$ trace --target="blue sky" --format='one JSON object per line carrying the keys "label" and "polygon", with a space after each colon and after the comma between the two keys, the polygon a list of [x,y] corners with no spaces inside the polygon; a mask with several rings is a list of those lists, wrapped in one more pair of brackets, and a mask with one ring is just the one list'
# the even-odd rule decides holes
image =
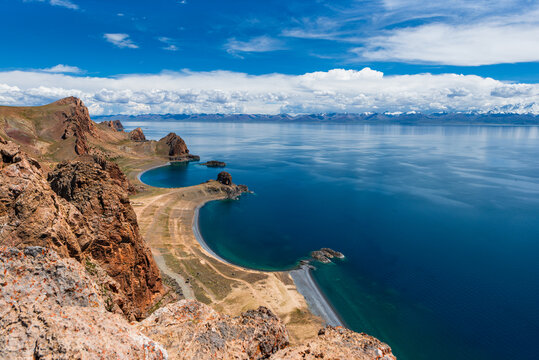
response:
{"label": "blue sky", "polygon": [[[0,37],[2,45],[0,60],[0,83],[27,93],[14,100],[5,95],[4,103],[43,102],[54,94],[42,94],[32,99],[27,90],[42,86],[70,91],[64,85],[65,76],[105,82],[128,76],[133,79],[144,74],[177,73],[179,83],[183,82],[186,73],[203,75],[208,72],[223,71],[240,77],[246,74],[254,76],[251,80],[260,83],[266,75],[295,76],[338,69],[358,72],[367,67],[388,77],[424,74],[461,74],[495,79],[503,84],[491,85],[490,94],[499,94],[493,89],[506,84],[528,84],[527,99],[522,99],[522,88],[504,92],[503,100],[512,92],[520,97],[511,103],[497,101],[496,106],[516,105],[533,109],[539,78],[539,6],[538,1],[522,0],[477,1],[450,0],[439,2],[420,0],[388,0],[370,1],[348,0],[289,0],[285,1],[209,0],[98,1],[84,0],[0,0]],[[397,101],[372,105],[372,110],[403,111],[416,110],[410,103],[399,106]],[[433,105],[432,98],[429,107],[419,106],[418,111],[468,110],[473,102],[464,103],[453,109],[450,104]],[[245,107],[248,101],[244,99],[242,104],[220,109],[224,111],[266,111],[260,106]],[[79,89],[89,102],[97,102],[96,90],[85,84]],[[301,110],[297,103],[293,109],[285,101],[268,111]],[[362,106],[341,107],[343,111],[368,111],[370,102],[366,101]],[[96,112],[124,111],[121,106],[103,105]],[[138,92],[142,85],[127,86],[135,80],[123,82],[127,89]],[[207,85],[213,90],[221,90],[227,94],[235,89]],[[199,111],[197,107],[169,108],[175,111]],[[148,108],[128,111],[166,111],[153,107]],[[462,92],[460,86],[455,87],[446,94]],[[289,97],[298,89],[289,89],[283,92]],[[162,90],[157,76],[154,90]],[[327,110],[340,110],[333,105],[328,105]],[[245,91],[246,85],[241,85],[236,91]],[[365,87],[360,86],[356,91],[365,92]],[[485,106],[496,101],[486,100]],[[475,88],[465,88],[473,94]],[[186,88],[179,84],[177,90]]]}

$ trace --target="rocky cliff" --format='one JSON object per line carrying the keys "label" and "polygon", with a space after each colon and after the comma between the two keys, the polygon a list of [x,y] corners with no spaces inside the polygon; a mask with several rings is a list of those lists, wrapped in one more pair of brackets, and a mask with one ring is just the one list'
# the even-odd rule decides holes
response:
{"label": "rocky cliff", "polygon": [[25,155],[15,144],[2,141],[0,147],[2,158],[0,165],[0,244],[19,247],[32,246],[42,246],[54,250],[64,257],[73,257],[91,267],[99,267],[107,276],[102,283],[110,293],[110,306],[132,318],[141,318],[164,291],[158,270],[148,248],[139,233],[136,217],[130,204],[123,175],[116,166],[105,162],[97,163],[94,158],[88,157],[75,161],[61,163],[46,178],[38,162]]}

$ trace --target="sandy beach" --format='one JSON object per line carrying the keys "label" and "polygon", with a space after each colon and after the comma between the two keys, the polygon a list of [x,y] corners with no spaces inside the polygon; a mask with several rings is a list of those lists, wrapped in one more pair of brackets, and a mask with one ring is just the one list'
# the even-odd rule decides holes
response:
{"label": "sandy beach", "polygon": [[[130,198],[136,213],[141,232],[151,249],[161,271],[178,284],[185,298],[194,298],[209,305],[218,311],[234,316],[238,315],[248,310],[264,306],[270,309],[281,318],[288,328],[293,342],[315,337],[319,329],[326,322],[319,316],[314,315],[304,297],[299,291],[289,272],[266,272],[243,268],[229,263],[215,254],[204,242],[198,230],[197,210],[209,201],[224,199],[226,195],[224,186],[214,180],[196,186],[168,189],[145,186],[146,190]],[[136,174],[131,174],[130,179],[136,178]],[[324,302],[319,299],[319,305]]]}

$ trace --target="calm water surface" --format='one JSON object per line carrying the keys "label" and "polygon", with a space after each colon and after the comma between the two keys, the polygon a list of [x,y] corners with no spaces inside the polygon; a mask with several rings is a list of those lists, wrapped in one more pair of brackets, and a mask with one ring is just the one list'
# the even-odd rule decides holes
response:
{"label": "calm water surface", "polygon": [[[394,126],[159,122],[151,123],[130,122],[125,124],[129,130],[140,125],[149,138],[157,139],[174,130],[185,139],[191,151],[206,160],[225,160],[235,182],[247,184],[255,193],[234,201],[211,202],[202,209],[200,219],[201,232],[210,247],[227,260],[244,266],[261,269],[284,269],[292,267],[312,250],[328,247],[344,252],[346,259],[330,265],[319,265],[313,276],[351,329],[369,333],[390,344],[399,359],[533,359],[537,357],[539,332],[539,129],[535,127]],[[144,174],[141,179],[150,185],[172,187],[196,184],[215,177],[221,169],[210,169],[194,164],[156,169]]]}

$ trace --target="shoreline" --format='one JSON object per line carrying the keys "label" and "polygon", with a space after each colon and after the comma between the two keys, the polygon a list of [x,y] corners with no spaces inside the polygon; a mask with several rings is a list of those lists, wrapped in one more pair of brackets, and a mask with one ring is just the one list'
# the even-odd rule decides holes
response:
{"label": "shoreline", "polygon": [[[341,326],[346,327],[344,322],[340,317],[312,276],[311,269],[307,266],[301,266],[296,269],[284,271],[292,277],[297,290],[305,299],[310,310],[313,314],[322,318],[327,325],[336,326]],[[198,205],[195,209],[192,228],[193,232],[198,243],[205,251],[216,259],[228,265],[242,267],[229,262],[217,254],[208,246],[200,232],[199,225],[199,210],[210,201],[215,200],[209,200]],[[251,269],[243,269],[264,272],[269,272],[263,270]]]}
{"label": "shoreline", "polygon": [[[141,181],[141,175],[150,170],[167,165],[168,163],[147,164],[148,168],[143,167],[130,176],[145,186],[147,190],[134,197],[140,201],[134,205],[142,235],[152,249],[152,254],[155,250],[163,257],[161,266],[167,271],[173,271],[186,281],[180,281],[182,287],[188,284],[195,298],[208,304],[212,303],[215,309],[236,316],[247,310],[262,306],[272,308],[285,323],[295,341],[316,336],[317,329],[324,325],[346,326],[314,280],[310,272],[299,268],[277,271],[257,270],[236,265],[224,259],[212,250],[201,235],[199,225],[200,209],[210,201],[225,199],[226,195],[222,184],[212,181],[193,186],[174,188],[161,188],[152,186]],[[230,281],[238,285],[234,287],[227,285]],[[216,278],[225,283],[214,282]]]}
{"label": "shoreline", "polygon": [[202,236],[200,232],[199,223],[199,213],[200,209],[210,201],[214,200],[209,200],[200,204],[195,208],[194,212],[192,228],[194,236],[201,247],[210,255],[216,259],[228,265],[235,266],[239,266],[229,262],[221,257],[212,250],[207,244]]}
{"label": "shoreline", "polygon": [[167,166],[171,164],[170,160],[169,162],[168,162],[164,164],[153,166],[142,171],[137,174],[137,180],[143,184],[149,186],[154,187],[152,186],[147,184],[143,182],[142,183],[141,177],[143,174],[151,170],[162,167]]}
{"label": "shoreline", "polygon": [[314,315],[321,317],[325,321],[327,325],[347,327],[345,324],[314,279],[311,272],[313,270],[307,266],[302,266],[298,269],[288,271],[293,280],[299,293],[300,293],[304,296],[309,308]]}

